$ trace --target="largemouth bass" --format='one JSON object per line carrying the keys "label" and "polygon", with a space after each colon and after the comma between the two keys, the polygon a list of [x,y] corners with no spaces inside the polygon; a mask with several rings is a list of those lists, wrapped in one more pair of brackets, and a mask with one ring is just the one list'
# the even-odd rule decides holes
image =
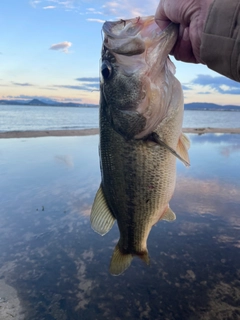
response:
{"label": "largemouth bass", "polygon": [[189,140],[182,133],[183,107],[183,95],[181,85],[174,75],[175,68],[168,56],[176,41],[179,28],[174,24],[169,25],[165,30],[161,31],[152,16],[114,22],[105,22],[103,26],[104,37],[101,60],[100,107],[100,161],[102,180],[94,201],[90,218],[93,229],[101,235],[107,234],[117,219],[120,234],[120,238],[112,257],[110,265],[110,274],[118,275],[125,271],[131,263],[133,256],[137,256],[148,264],[149,260],[147,245],[147,239],[152,226],[162,219],[172,221],[176,218],[169,206],[169,202],[174,192],[176,176],[176,157],[180,158],[185,164],[189,164],[188,152]]}

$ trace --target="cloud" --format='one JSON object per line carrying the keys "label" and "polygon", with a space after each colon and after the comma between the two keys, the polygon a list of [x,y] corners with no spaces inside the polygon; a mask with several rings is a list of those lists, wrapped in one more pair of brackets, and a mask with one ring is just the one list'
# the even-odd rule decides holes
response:
{"label": "cloud", "polygon": [[11,81],[12,85],[17,86],[28,87],[35,86],[33,84],[27,83],[22,83],[12,82]]}
{"label": "cloud", "polygon": [[131,0],[133,1],[125,0],[117,0],[113,1],[105,2],[105,3],[102,7],[102,9],[105,15],[111,15],[116,17],[125,18],[130,18],[140,16],[148,15],[152,15],[154,14],[159,3],[159,0],[151,0],[144,2],[137,0]]}
{"label": "cloud", "polygon": [[104,13],[102,11],[98,11],[94,8],[87,8],[87,10],[86,14],[92,14],[101,15]]}
{"label": "cloud", "polygon": [[55,4],[55,6],[59,6],[57,7],[62,8],[69,10],[70,9],[74,9],[78,7],[78,5],[76,5],[80,2],[77,0],[64,0],[66,1],[58,0],[48,0],[48,2],[51,2]]}
{"label": "cloud", "polygon": [[81,90],[81,86],[69,85],[54,85],[55,88],[63,88],[75,90]]}
{"label": "cloud", "polygon": [[35,8],[36,8],[36,7],[40,2],[41,4],[41,0],[32,0],[31,2],[30,0],[30,5]]}
{"label": "cloud", "polygon": [[72,46],[72,43],[70,42],[64,41],[66,42],[62,42],[57,44],[54,44],[48,49],[52,50],[61,51],[65,53],[68,53],[68,49]]}
{"label": "cloud", "polygon": [[74,80],[81,82],[81,85],[75,86],[71,86],[72,88],[76,88],[78,90],[90,91],[94,91],[99,90],[99,78],[97,77],[80,77],[82,78],[77,78]]}
{"label": "cloud", "polygon": [[55,88],[63,88],[75,90],[88,91],[94,91],[99,90],[99,84],[97,83],[87,83],[89,84],[75,85],[54,85]]}
{"label": "cloud", "polygon": [[42,8],[45,10],[50,9],[55,9],[57,7],[53,6],[47,6]]}
{"label": "cloud", "polygon": [[83,100],[80,98],[61,98],[61,102],[73,102],[80,103],[78,102]]}
{"label": "cloud", "polygon": [[86,77],[82,77],[84,78],[76,78],[77,81],[84,82],[99,82],[99,77],[88,77],[90,78]]}
{"label": "cloud", "polygon": [[191,90],[191,88],[190,87],[186,85],[182,85],[182,89],[185,90]]}
{"label": "cloud", "polygon": [[208,87],[216,91],[221,94],[229,94],[240,95],[240,84],[237,82],[222,76],[217,76],[215,77],[208,75],[199,74],[195,79],[191,81],[191,84],[195,85],[199,85],[203,87]]}
{"label": "cloud", "polygon": [[[83,1],[75,0],[49,0],[45,1],[41,0],[31,0],[30,3],[34,9],[43,3],[47,5],[44,7],[44,9],[51,6],[68,11],[72,11],[73,10],[82,14],[83,10],[85,11],[85,15],[93,15],[92,19],[95,19],[94,15],[102,15],[106,16],[106,20],[114,19],[127,18],[150,15],[154,14],[160,0],[149,0],[145,2],[141,2],[138,0],[131,0],[133,1],[126,0],[104,1],[94,1],[87,0]],[[84,8],[84,3],[94,3],[94,7]],[[96,20],[89,20],[92,21],[101,22]]]}
{"label": "cloud", "polygon": [[101,24],[105,22],[106,20],[91,18],[85,20],[88,20],[86,21],[92,22],[96,22],[101,23]]}
{"label": "cloud", "polygon": [[21,95],[13,96],[7,95],[9,96],[5,96],[5,98],[10,99],[17,100],[15,99],[26,100],[38,99],[40,100],[45,98],[42,96],[37,96],[25,95]]}
{"label": "cloud", "polygon": [[198,94],[204,95],[208,95],[213,93],[210,91],[200,91],[202,92],[198,92]]}

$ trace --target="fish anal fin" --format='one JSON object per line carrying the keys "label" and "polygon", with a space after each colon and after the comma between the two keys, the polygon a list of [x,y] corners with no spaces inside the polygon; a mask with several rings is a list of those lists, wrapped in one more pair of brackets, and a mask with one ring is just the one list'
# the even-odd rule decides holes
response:
{"label": "fish anal fin", "polygon": [[125,254],[121,253],[118,243],[117,246],[116,246],[111,259],[110,266],[109,270],[112,275],[117,276],[123,273],[130,265],[133,258],[132,254]]}
{"label": "fish anal fin", "polygon": [[109,208],[105,199],[105,197],[102,190],[102,187],[100,186],[96,194],[92,208],[90,218],[92,229],[96,232],[103,236],[104,235],[111,229],[115,221],[115,219],[112,214]]}
{"label": "fish anal fin", "polygon": [[174,212],[172,211],[170,207],[167,208],[167,209],[161,217],[160,220],[165,220],[170,222],[174,222],[172,221],[176,220],[176,216]]}
{"label": "fish anal fin", "polygon": [[179,139],[176,151],[181,157],[185,162],[183,163],[187,166],[191,165],[190,164],[189,156],[188,154],[188,150],[190,147],[190,142],[188,138],[185,134],[182,133]]}

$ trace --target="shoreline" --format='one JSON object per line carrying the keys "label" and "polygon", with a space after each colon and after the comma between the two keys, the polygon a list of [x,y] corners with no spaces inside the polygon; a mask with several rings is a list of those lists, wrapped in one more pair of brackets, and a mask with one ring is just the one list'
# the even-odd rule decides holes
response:
{"label": "shoreline", "polygon": [[[95,135],[99,134],[99,129],[97,128],[94,128],[90,129],[67,130],[53,130],[31,131],[16,131],[0,132],[0,139],[21,138],[28,138],[49,137],[82,136]],[[208,128],[183,128],[183,132],[186,133],[200,134],[211,133],[219,133],[240,134],[240,128],[212,128],[206,127]]]}

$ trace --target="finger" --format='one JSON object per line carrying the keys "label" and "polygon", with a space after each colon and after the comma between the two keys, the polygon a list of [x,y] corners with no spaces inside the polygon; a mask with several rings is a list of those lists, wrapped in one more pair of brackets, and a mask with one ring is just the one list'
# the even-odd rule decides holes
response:
{"label": "finger", "polygon": [[192,63],[197,63],[197,60],[193,53],[191,39],[190,41],[189,32],[189,28],[185,28],[182,33],[182,36],[180,36],[175,46],[172,51],[172,53],[177,61],[178,60],[185,62]]}
{"label": "finger", "polygon": [[164,0],[161,0],[156,11],[155,16],[155,20],[158,25],[162,31],[163,30],[169,25],[170,21],[171,22],[169,18],[166,16],[164,8]]}

